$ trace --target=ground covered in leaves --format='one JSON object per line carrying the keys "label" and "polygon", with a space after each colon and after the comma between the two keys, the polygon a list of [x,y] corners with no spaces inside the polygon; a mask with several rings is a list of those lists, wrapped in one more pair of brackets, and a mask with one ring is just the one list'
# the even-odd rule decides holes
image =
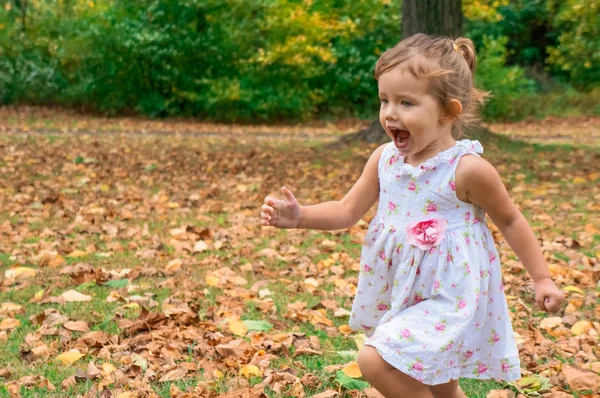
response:
{"label": "ground covered in leaves", "polygon": [[[342,197],[359,175],[374,146],[357,145],[327,148],[329,137],[328,126],[282,129],[276,138],[235,127],[223,137],[178,135],[176,127],[162,135],[127,134],[121,129],[108,134],[88,134],[104,125],[96,121],[75,135],[55,126],[73,126],[85,119],[54,121],[49,117],[6,121],[0,136],[0,376],[0,396],[212,397],[217,396],[246,397],[341,397],[378,396],[360,376],[355,357],[365,338],[347,327],[348,313],[356,290],[360,245],[373,211],[351,229],[326,234],[316,231],[283,231],[259,226],[259,208],[265,195],[276,194],[285,183],[304,204]],[[600,154],[597,147],[557,146],[511,141],[501,136],[481,136],[486,158],[496,165],[514,199],[535,229],[554,277],[566,295],[568,304],[560,314],[548,317],[535,306],[531,281],[496,229],[492,226],[502,256],[506,294],[521,355],[523,379],[514,384],[461,380],[468,397],[508,397],[516,395],[554,397],[592,397],[600,393],[600,351],[597,345],[600,331],[599,281],[600,273]]]}

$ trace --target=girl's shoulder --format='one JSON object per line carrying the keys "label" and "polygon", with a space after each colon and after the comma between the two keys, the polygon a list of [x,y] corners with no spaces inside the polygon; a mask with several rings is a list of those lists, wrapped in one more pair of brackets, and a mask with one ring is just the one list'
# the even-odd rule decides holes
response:
{"label": "girl's shoulder", "polygon": [[474,191],[491,192],[495,185],[501,184],[501,180],[497,171],[491,163],[476,154],[465,153],[459,160],[456,169],[455,173],[456,195],[462,200],[467,199]]}

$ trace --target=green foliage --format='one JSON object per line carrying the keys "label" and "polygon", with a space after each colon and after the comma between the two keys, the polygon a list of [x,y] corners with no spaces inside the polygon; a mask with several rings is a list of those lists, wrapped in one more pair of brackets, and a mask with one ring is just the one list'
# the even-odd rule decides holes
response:
{"label": "green foliage", "polygon": [[506,45],[508,41],[508,37],[502,37],[495,39],[487,36],[483,38],[483,47],[478,49],[479,53],[479,61],[476,73],[476,84],[480,87],[491,92],[491,98],[484,110],[486,116],[493,119],[497,118],[501,116],[510,117],[514,109],[514,105],[512,100],[526,94],[533,94],[535,89],[535,83],[526,77],[523,69],[517,66],[506,66],[506,60],[507,54]]}
{"label": "green foliage", "polygon": [[559,44],[549,49],[549,61],[555,72],[563,74],[568,80],[577,86],[586,90],[593,86],[597,87],[600,82],[600,3],[596,0],[549,0],[549,6],[559,10],[554,21],[554,26],[560,33],[558,40]]}
{"label": "green foliage", "polygon": [[[153,117],[186,116],[225,122],[299,121],[325,115],[337,117],[370,116],[377,110],[376,83],[372,76],[373,68],[380,54],[397,42],[400,36],[400,0],[144,0],[129,2],[109,0],[85,1],[30,0],[24,30],[21,11],[6,1],[0,9],[0,104],[17,103],[59,104],[95,110],[110,114],[137,113]],[[562,87],[572,84],[587,90],[599,86],[599,6],[593,0],[463,0],[463,9],[467,20],[465,36],[473,38],[479,52],[478,82],[495,95],[485,110],[488,118],[519,118],[521,109],[514,109],[514,102],[556,85],[555,79],[561,80],[560,91],[569,91],[571,100],[578,94]],[[549,79],[543,70],[548,67],[554,78]],[[536,85],[527,75],[537,78]]]}

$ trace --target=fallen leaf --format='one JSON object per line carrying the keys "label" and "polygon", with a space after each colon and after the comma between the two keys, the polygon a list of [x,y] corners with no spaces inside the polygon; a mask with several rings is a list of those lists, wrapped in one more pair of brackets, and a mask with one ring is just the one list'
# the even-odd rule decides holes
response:
{"label": "fallen leaf", "polygon": [[21,322],[17,319],[11,318],[6,318],[1,321],[0,322],[0,330],[11,330],[16,328],[20,326]]}
{"label": "fallen leaf", "polygon": [[262,372],[257,366],[253,365],[245,365],[240,368],[240,369],[239,373],[248,379],[252,376],[262,376]]}
{"label": "fallen leaf", "polygon": [[363,349],[365,344],[366,339],[367,339],[366,335],[362,334],[358,334],[354,336],[353,339],[359,351]]}
{"label": "fallen leaf", "polygon": [[62,297],[65,301],[66,302],[84,302],[91,301],[93,297],[86,295],[85,295],[74,290],[70,290],[61,294],[59,297]]}
{"label": "fallen leaf", "polygon": [[486,398],[514,398],[515,396],[514,392],[509,390],[490,390],[486,396]]}
{"label": "fallen leaf", "polygon": [[208,286],[217,287],[220,281],[220,278],[214,276],[208,275],[207,275],[205,279]]}
{"label": "fallen leaf", "polygon": [[589,330],[593,328],[592,322],[588,321],[578,321],[578,322],[574,324],[571,328],[571,332],[576,336],[587,333]]}
{"label": "fallen leaf", "polygon": [[339,396],[338,392],[333,390],[328,389],[328,390],[325,391],[311,396],[313,398],[334,398]]}
{"label": "fallen leaf", "polygon": [[244,336],[248,333],[248,329],[244,323],[238,319],[234,318],[229,320],[229,323],[228,328],[230,332],[236,335],[240,336]]}
{"label": "fallen leaf", "polygon": [[8,278],[12,278],[27,279],[32,278],[36,276],[36,270],[32,268],[26,267],[14,267],[16,268],[11,268],[5,271],[5,277]]}
{"label": "fallen leaf", "polygon": [[61,363],[67,365],[73,364],[73,363],[77,361],[84,356],[78,349],[72,349],[70,350],[59,355],[58,355],[56,359]]}
{"label": "fallen leaf", "polygon": [[352,378],[358,378],[362,377],[362,374],[360,370],[357,362],[351,362],[345,366],[341,371],[346,375]]}
{"label": "fallen leaf", "polygon": [[550,318],[545,318],[539,323],[540,328],[547,330],[547,331],[555,328],[563,324],[561,317],[548,317]]}
{"label": "fallen leaf", "polygon": [[74,251],[67,255],[67,257],[76,258],[84,257],[89,255],[90,253],[80,250],[74,250]]}
{"label": "fallen leaf", "polygon": [[84,332],[85,333],[90,332],[90,329],[86,321],[70,321],[65,323],[63,325],[67,330],[74,331]]}
{"label": "fallen leaf", "polygon": [[86,375],[89,380],[92,380],[100,377],[102,373],[95,365],[92,361],[90,361],[87,368]]}
{"label": "fallen leaf", "polygon": [[184,379],[187,375],[187,369],[183,366],[178,366],[168,371],[162,375],[158,381],[161,382],[173,381],[178,380]]}
{"label": "fallen leaf", "polygon": [[182,263],[183,263],[181,259],[173,259],[175,260],[171,260],[165,267],[165,271],[172,273],[178,271],[181,267]]}
{"label": "fallen leaf", "polygon": [[202,240],[200,240],[196,242],[193,249],[194,253],[201,253],[207,250],[208,250],[208,244]]}
{"label": "fallen leaf", "polygon": [[589,371],[582,371],[576,368],[569,366],[563,366],[562,370],[562,374],[564,377],[566,382],[572,390],[577,391],[581,391],[590,390],[594,393],[598,392],[600,385],[600,376],[593,372]]}

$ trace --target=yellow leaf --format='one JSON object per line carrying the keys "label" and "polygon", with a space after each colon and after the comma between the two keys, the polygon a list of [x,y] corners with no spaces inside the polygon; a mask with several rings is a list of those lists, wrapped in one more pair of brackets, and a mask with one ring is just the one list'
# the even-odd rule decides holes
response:
{"label": "yellow leaf", "polygon": [[116,369],[116,367],[110,363],[103,363],[102,366],[102,373],[103,377],[107,377],[111,375]]}
{"label": "yellow leaf", "polygon": [[575,336],[576,336],[587,333],[593,326],[591,322],[589,321],[578,321],[572,326],[571,331]]}
{"label": "yellow leaf", "polygon": [[349,377],[354,378],[358,378],[362,377],[362,374],[357,363],[355,362],[350,362],[349,364],[345,366],[342,370],[343,373]]}
{"label": "yellow leaf", "polygon": [[58,255],[57,255],[52,259],[51,259],[48,265],[51,267],[57,267],[63,265],[65,262],[64,258],[62,256]]}
{"label": "yellow leaf", "polygon": [[366,340],[366,336],[363,334],[359,334],[355,335],[353,339],[354,339],[356,345],[359,351],[363,349],[364,348],[364,344]]}
{"label": "yellow leaf", "polygon": [[182,263],[182,260],[180,259],[175,259],[171,261],[166,265],[165,270],[168,272],[174,272],[178,271],[181,267]]}
{"label": "yellow leaf", "polygon": [[246,366],[242,366],[239,373],[244,376],[244,377],[249,378],[252,376],[262,376],[262,372],[257,366],[253,365],[244,365]]}
{"label": "yellow leaf", "polygon": [[84,356],[80,351],[76,349],[73,349],[59,355],[56,359],[60,362],[65,365],[69,365],[72,364]]}
{"label": "yellow leaf", "polygon": [[37,291],[31,301],[34,302],[38,302],[43,298],[45,290],[43,289],[38,291]]}
{"label": "yellow leaf", "polygon": [[584,291],[574,286],[572,286],[570,285],[563,288],[563,290],[564,290],[571,292],[575,292],[584,295]]}
{"label": "yellow leaf", "polygon": [[340,326],[339,325],[338,330],[344,335],[348,335],[352,333],[353,331],[348,324],[344,324]]}
{"label": "yellow leaf", "polygon": [[35,269],[27,267],[15,267],[17,268],[12,268],[5,271],[5,277],[8,278],[32,278],[36,276],[36,272]]}
{"label": "yellow leaf", "polygon": [[229,331],[236,335],[243,336],[247,334],[248,330],[244,323],[238,319],[233,318],[229,322],[229,326],[228,324]]}
{"label": "yellow leaf", "polygon": [[89,255],[89,253],[84,251],[78,250],[74,250],[74,251],[67,255],[67,257],[75,258],[84,257]]}
{"label": "yellow leaf", "polygon": [[581,177],[577,177],[573,179],[573,183],[577,184],[581,184],[586,182],[586,179]]}
{"label": "yellow leaf", "polygon": [[205,279],[207,284],[207,285],[215,287],[219,285],[220,279],[217,277],[209,275],[207,275]]}

